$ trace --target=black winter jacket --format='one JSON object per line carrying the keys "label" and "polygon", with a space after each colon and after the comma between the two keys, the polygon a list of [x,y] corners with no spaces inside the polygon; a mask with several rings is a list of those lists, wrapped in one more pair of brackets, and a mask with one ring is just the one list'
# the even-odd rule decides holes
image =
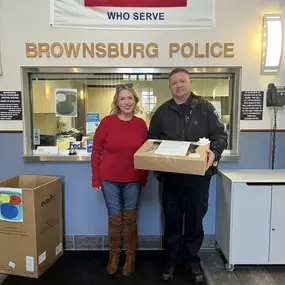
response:
{"label": "black winter jacket", "polygon": [[189,105],[189,114],[181,114],[175,101],[171,99],[161,105],[156,111],[151,120],[149,129],[148,138],[153,139],[188,141],[197,141],[203,137],[208,138],[211,142],[210,148],[215,155],[215,161],[219,161],[224,150],[228,145],[228,136],[225,130],[225,128],[212,104],[199,96],[196,96],[193,92],[190,95],[191,100],[188,100],[184,103]]}

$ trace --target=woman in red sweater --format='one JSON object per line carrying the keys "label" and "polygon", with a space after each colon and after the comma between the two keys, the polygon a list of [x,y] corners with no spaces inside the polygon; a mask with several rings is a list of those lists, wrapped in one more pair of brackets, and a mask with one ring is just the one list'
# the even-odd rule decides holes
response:
{"label": "woman in red sweater", "polygon": [[140,148],[147,138],[147,127],[144,120],[133,115],[138,111],[137,104],[139,99],[131,84],[120,84],[116,86],[116,92],[113,99],[112,106],[111,115],[104,117],[97,128],[93,141],[93,148],[91,157],[92,175],[92,187],[98,191],[102,191],[106,203],[108,214],[108,231],[110,250],[110,255],[109,262],[107,266],[107,272],[110,276],[116,273],[118,266],[121,249],[121,238],[122,230],[124,233],[124,245],[126,252],[126,260],[122,272],[123,276],[128,276],[133,272],[135,265],[135,256],[137,237],[136,209],[138,204],[142,186],[145,182],[146,176],[146,172],[141,170],[134,169],[134,153]]}

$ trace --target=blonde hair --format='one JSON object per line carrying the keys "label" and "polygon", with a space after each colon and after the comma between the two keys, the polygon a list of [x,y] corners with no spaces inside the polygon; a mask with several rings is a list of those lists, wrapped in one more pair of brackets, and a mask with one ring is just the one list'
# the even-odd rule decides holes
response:
{"label": "blonde hair", "polygon": [[126,87],[126,85],[121,84],[116,87],[116,91],[111,105],[111,109],[110,113],[113,114],[117,115],[120,114],[121,111],[119,107],[118,108],[118,103],[119,93],[124,90],[126,90],[130,92],[134,97],[135,101],[136,101],[134,111],[133,109],[133,114],[135,114],[139,112],[140,110],[138,106],[137,105],[140,99],[139,98],[137,94],[133,88],[128,86],[128,83]]}

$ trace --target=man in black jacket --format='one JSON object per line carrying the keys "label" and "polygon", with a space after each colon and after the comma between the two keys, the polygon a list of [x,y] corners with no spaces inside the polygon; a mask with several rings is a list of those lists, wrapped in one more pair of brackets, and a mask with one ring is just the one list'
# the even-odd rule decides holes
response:
{"label": "man in black jacket", "polygon": [[[211,141],[210,148],[208,152],[207,171],[205,176],[179,174],[175,173],[158,173],[158,178],[163,184],[162,205],[165,217],[164,243],[165,247],[166,259],[165,269],[162,273],[162,279],[166,281],[173,279],[176,266],[183,261],[186,265],[187,271],[191,273],[196,283],[200,283],[204,281],[204,277],[200,263],[200,259],[198,255],[204,237],[203,224],[203,219],[208,209],[208,202],[210,181],[212,176],[215,172],[222,153],[228,144],[225,128],[212,104],[191,92],[192,86],[192,82],[189,74],[187,70],[180,68],[176,68],[169,75],[169,87],[173,98],[161,105],[154,114],[151,120],[149,130],[149,138],[155,139],[185,141],[197,141],[201,138],[207,138]],[[184,234],[182,240],[183,226],[183,216],[184,218]]]}

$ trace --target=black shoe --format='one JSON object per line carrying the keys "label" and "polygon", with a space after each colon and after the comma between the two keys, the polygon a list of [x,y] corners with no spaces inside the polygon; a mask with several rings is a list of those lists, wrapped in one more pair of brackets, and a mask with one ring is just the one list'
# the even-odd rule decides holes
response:
{"label": "black shoe", "polygon": [[161,274],[161,279],[164,281],[168,281],[173,280],[174,276],[174,274],[175,268],[173,267],[166,267],[164,271]]}
{"label": "black shoe", "polygon": [[204,279],[204,275],[200,264],[198,263],[196,264],[191,264],[190,269],[191,274],[195,283],[203,283],[205,278]]}

